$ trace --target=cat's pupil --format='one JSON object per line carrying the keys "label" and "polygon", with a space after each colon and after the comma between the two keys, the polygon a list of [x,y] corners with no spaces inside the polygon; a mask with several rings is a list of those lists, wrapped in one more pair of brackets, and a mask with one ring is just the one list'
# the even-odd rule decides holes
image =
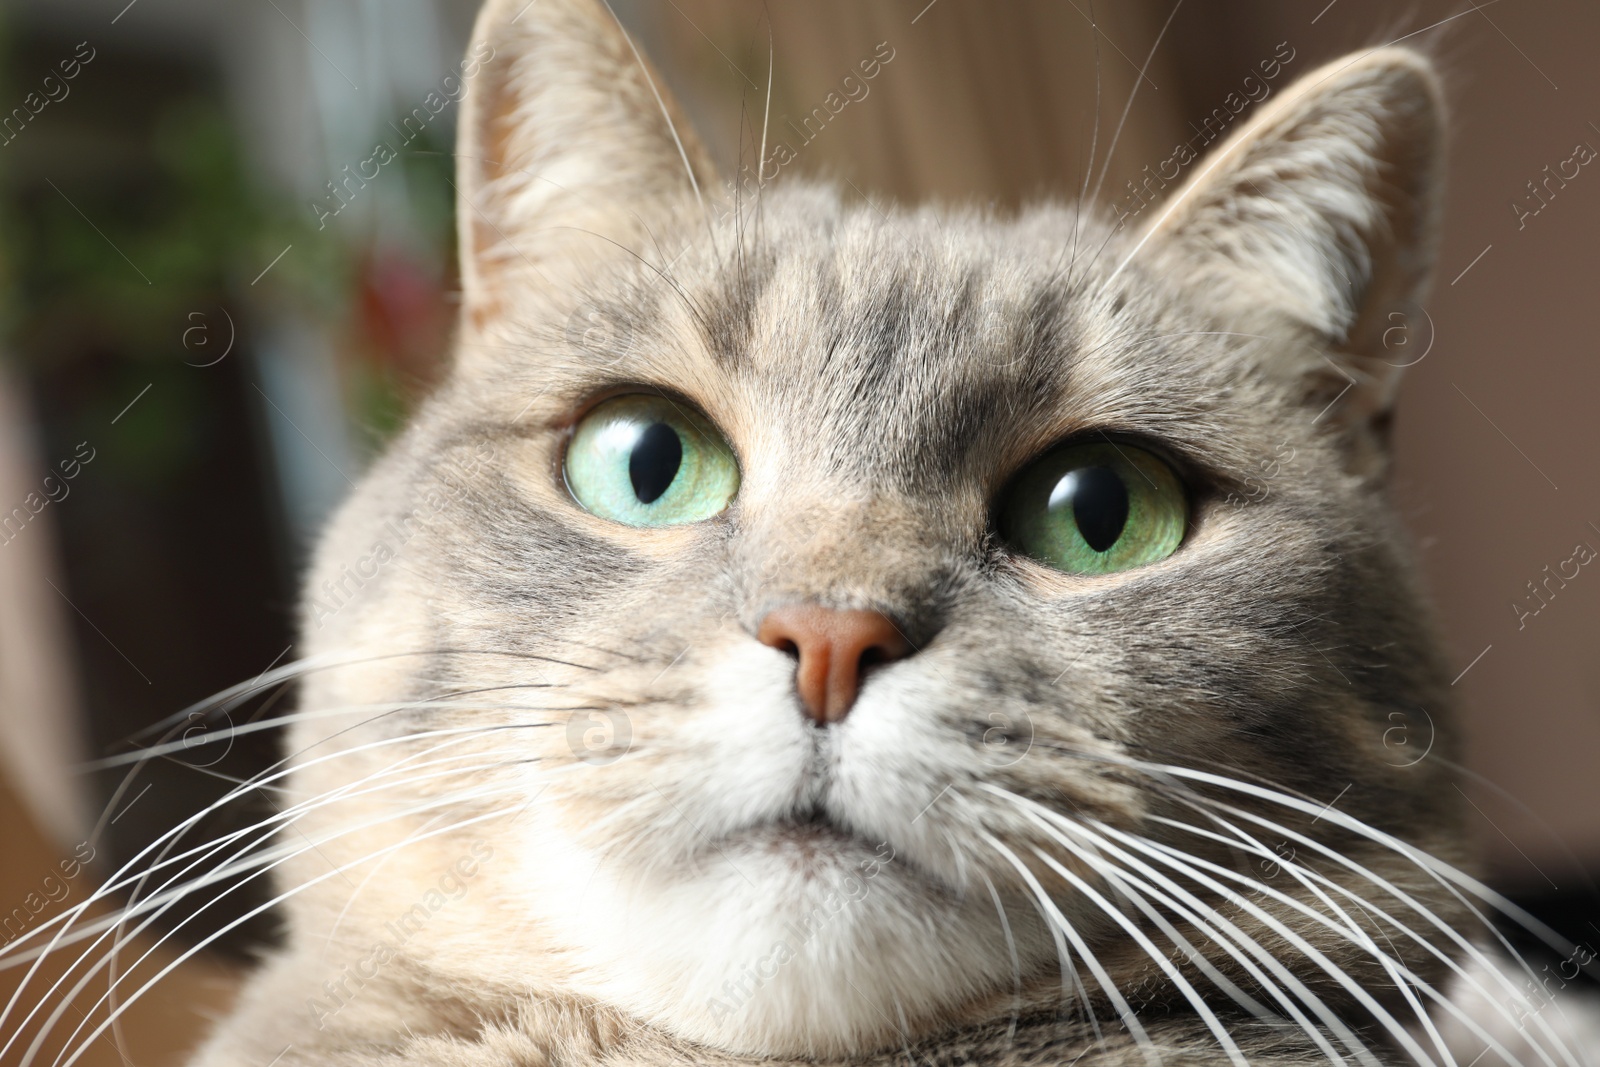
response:
{"label": "cat's pupil", "polygon": [[1121,477],[1113,469],[1103,466],[1092,466],[1071,471],[1060,480],[1050,495],[1049,508],[1053,511],[1070,506],[1080,534],[1091,549],[1097,552],[1104,552],[1111,548],[1121,536],[1129,514],[1129,501],[1127,489]]}
{"label": "cat's pupil", "polygon": [[633,489],[639,501],[645,504],[653,503],[665,493],[676,477],[681,465],[683,454],[682,442],[677,432],[667,423],[657,422],[648,427],[639,435],[629,459],[629,474]]}

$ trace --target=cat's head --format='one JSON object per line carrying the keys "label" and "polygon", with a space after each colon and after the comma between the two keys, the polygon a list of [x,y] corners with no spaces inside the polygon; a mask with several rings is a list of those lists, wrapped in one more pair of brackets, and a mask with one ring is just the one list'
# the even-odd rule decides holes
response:
{"label": "cat's head", "polygon": [[976,210],[904,210],[794,178],[727,184],[606,8],[592,0],[490,0],[477,28],[458,159],[463,305],[453,374],[369,475],[322,545],[305,606],[307,650],[327,664],[309,677],[294,746],[307,847],[288,866],[295,945],[381,982],[426,973],[429,995],[495,1011],[530,993],[576,992],[711,1046],[762,1053],[834,1053],[893,1044],[940,1021],[994,1017],[1067,994],[1106,1012],[1186,997],[1167,956],[1202,983],[1178,936],[1226,976],[1260,965],[1197,930],[1257,940],[1328,998],[1351,995],[1314,957],[1371,984],[1385,974],[1329,923],[1338,884],[1371,901],[1386,878],[1443,912],[1449,897],[1393,842],[1355,832],[1353,820],[1457,860],[1443,677],[1383,484],[1399,354],[1384,345],[1427,281],[1436,231],[1442,120],[1437,80],[1417,54],[1390,48],[1342,59],[1283,91],[1173,179],[1163,201],[1120,228],[1088,208],[1040,206],[1006,219]]}

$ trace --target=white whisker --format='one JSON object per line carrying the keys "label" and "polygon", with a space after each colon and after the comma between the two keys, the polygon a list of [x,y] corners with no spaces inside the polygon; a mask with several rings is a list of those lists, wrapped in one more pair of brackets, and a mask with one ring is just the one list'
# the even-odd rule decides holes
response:
{"label": "white whisker", "polygon": [[1021,966],[1015,939],[1002,901],[991,879],[979,868],[977,872],[982,879],[987,889],[997,914],[1005,941],[1013,975],[1014,1006],[1008,1030],[1008,1042],[1014,1039],[1023,997]]}
{"label": "white whisker", "polygon": [[[21,1031],[54,996],[75,970],[87,961],[94,950],[107,935],[124,927],[127,916],[120,912],[103,923],[95,924],[103,933],[70,964],[30,1012],[20,1022],[17,1029],[0,1049],[1,1056],[12,1046]],[[224,896],[288,859],[317,850],[317,843],[309,841],[305,847],[285,846],[251,861],[250,867],[259,868],[187,916],[152,946],[151,951]],[[234,870],[220,869],[182,887],[117,945],[141,933],[172,904],[201,888],[231,879],[249,867]],[[470,791],[460,796],[447,795],[415,809],[407,809],[356,827],[348,827],[324,838],[324,843],[340,836],[431,809],[442,804],[459,803],[461,799],[471,799],[475,794]],[[90,969],[66,997],[40,1033],[39,1041],[49,1033],[58,1019],[64,1006],[71,1003],[92,977],[116,951],[115,945],[102,962]],[[12,998],[13,1004],[35,971],[30,971]],[[33,1052],[26,1058],[31,1061]]]}
{"label": "white whisker", "polygon": [[[1207,817],[1227,827],[1247,845],[1174,820],[1161,819],[1162,823],[1251,851],[1273,861],[1302,881],[1313,879],[1346,896],[1363,908],[1375,911],[1385,921],[1421,946],[1486,998],[1494,1000],[1476,977],[1426,938],[1371,901],[1307,867],[1287,861],[1269,852],[1259,840],[1192,802],[1186,801]],[[1247,811],[1209,802],[1240,817],[1248,818],[1341,864],[1414,910],[1448,938],[1469,958],[1479,963],[1514,996],[1521,995],[1482,952],[1454,928],[1414,898],[1364,866],[1310,838]],[[1449,999],[1422,982],[1416,986],[1509,1059],[1509,1055],[1469,1016],[1465,1014]],[[1350,922],[1346,928],[1354,938],[1367,938],[1351,917],[1307,881],[1307,887]],[[1559,1037],[1544,1019],[1534,1020],[1558,1044],[1570,1067],[1579,1067]],[[1388,958],[1371,945],[1372,955],[1386,966]],[[1432,1033],[1432,1021],[1418,1008],[1419,1018]],[[1508,1006],[1498,1005],[1503,1015],[1514,1022],[1515,1018]],[[1544,1049],[1535,1047],[1549,1067],[1555,1066]],[[1488,919],[1478,916],[1488,927]]]}
{"label": "white whisker", "polygon": [[[175,969],[207,945],[247,920],[316,884],[342,874],[347,870],[376,857],[417,842],[410,839],[385,847],[279,894],[265,903],[247,912],[186,950],[164,967],[124,1001],[119,1012],[102,1023],[84,1038],[74,1053],[63,1062],[59,1054],[52,1063],[52,1067],[72,1067],[83,1054],[112,1024],[116,1018]],[[458,822],[431,833],[429,837],[437,836],[521,810],[523,806],[501,809]],[[104,996],[86,1012],[84,1020],[67,1039],[70,1044],[105,1000]],[[32,1062],[48,1030],[37,1038],[24,1057],[25,1062]],[[138,962],[142,962],[156,949],[153,945]],[[63,1003],[63,1008],[72,1001],[70,995]]]}
{"label": "white whisker", "polygon": [[1098,199],[1105,178],[1111,164],[1116,146],[1138,94],[1143,84],[1155,54],[1159,46],[1182,4],[1183,0],[1177,0],[1153,43],[1145,61],[1139,72],[1110,143],[1095,188],[1088,198],[1092,202]]}
{"label": "white whisker", "polygon": [[[1321,1000],[1270,953],[1216,909],[1089,826],[1072,821],[1028,799],[991,787],[995,791],[1066,831],[1086,837],[1149,880],[1142,889],[1151,895],[1161,895],[1149,883],[1154,883],[1171,895],[1161,899],[1235,959],[1258,984],[1267,989],[1299,1026],[1335,1064],[1345,1062],[1284,991],[1285,987],[1312,1008],[1357,1057],[1379,1067],[1364,1045]],[[1262,1007],[1240,989],[1238,1003]],[[1235,946],[1235,941],[1259,961],[1259,966]],[[1225,991],[1233,984],[1219,974]],[[1261,971],[1261,966],[1272,972],[1278,983]],[[1122,877],[1131,877],[1125,868]],[[1225,930],[1233,939],[1222,935]]]}
{"label": "white whisker", "polygon": [[[291,855],[298,855],[308,850],[292,847],[281,848],[275,853],[262,853],[241,864],[238,856],[265,843],[276,831],[270,830],[255,841],[246,844],[239,854],[200,878],[171,890],[166,889],[200,863],[235,840],[278,822],[287,825],[312,810],[348,799],[352,796],[416,783],[418,778],[413,776],[388,785],[366,790],[356,788],[371,780],[391,776],[411,762],[434,751],[471,738],[455,737],[426,751],[413,754],[361,778],[354,780],[242,829],[226,835],[219,841],[197,846],[178,856],[123,880],[114,878],[96,889],[89,899],[46,925],[53,926],[60,920],[60,927],[50,944],[23,957],[33,959],[33,965],[17,987],[0,1016],[0,1022],[8,1017],[45,958],[60,944],[78,942],[100,930],[99,936],[66,970],[38,1004],[22,1021],[17,1032],[0,1049],[0,1054],[10,1047],[20,1033],[20,1027],[33,1018],[46,1001],[110,933],[123,927],[129,917],[136,914],[152,912],[131,934],[136,935],[144,930],[171,906],[202,888],[232,879],[253,868],[260,868],[220,895],[225,895]],[[114,915],[87,925],[85,931],[70,938],[65,937],[72,921],[83,914],[97,900],[137,879],[143,881],[154,870],[197,853],[205,853],[142,902],[134,902]],[[414,740],[421,735],[410,735],[405,737],[385,739],[311,762],[317,762],[385,744]],[[503,765],[504,760],[476,767],[458,768],[444,774],[452,775]],[[121,869],[125,871],[161,842],[159,838]],[[499,728],[475,728],[467,732],[474,736],[494,732]],[[214,903],[220,896],[208,902],[183,921],[188,921]],[[469,753],[432,763],[444,763],[475,756]],[[377,821],[381,822],[408,814],[402,812]],[[434,734],[458,734],[463,731],[435,731]],[[310,850],[317,847],[315,842],[309,844]],[[446,802],[457,802],[447,797]],[[340,833],[352,832],[348,828]]]}
{"label": "white whisker", "polygon": [[1035,855],[1043,862],[1090,900],[1123,929],[1163,972],[1195,1010],[1231,1061],[1240,1067],[1249,1067],[1248,1063],[1215,1014],[1186,978],[1140,929],[1093,887],[1043,851],[1035,849]]}
{"label": "white whisker", "polygon": [[1156,1067],[1163,1062],[1148,1034],[1114,982],[1083,939],[1045,891],[1031,871],[1012,851],[986,831],[979,830],[980,836],[1014,867],[1038,900],[1089,967],[1100,987],[1117,1011],[1124,1026],[1139,1045],[1147,1062]]}

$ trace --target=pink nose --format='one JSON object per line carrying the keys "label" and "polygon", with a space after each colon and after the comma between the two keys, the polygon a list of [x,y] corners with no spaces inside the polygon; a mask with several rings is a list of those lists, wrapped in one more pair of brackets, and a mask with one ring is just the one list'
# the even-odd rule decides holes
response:
{"label": "pink nose", "polygon": [[846,717],[856,698],[865,668],[903,658],[914,650],[887,616],[871,611],[830,609],[815,604],[799,603],[777,608],[763,619],[756,637],[764,644],[797,656],[796,688],[808,716],[819,726],[837,722]]}

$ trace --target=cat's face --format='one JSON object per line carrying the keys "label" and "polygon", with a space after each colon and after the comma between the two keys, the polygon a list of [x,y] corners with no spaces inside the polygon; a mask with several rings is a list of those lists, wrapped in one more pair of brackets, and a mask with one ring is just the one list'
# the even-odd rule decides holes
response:
{"label": "cat's face", "polygon": [[[318,845],[290,865],[291,884],[380,851],[383,869],[360,888],[326,877],[291,903],[301,942],[368,946],[454,869],[465,901],[409,932],[399,954],[490,1000],[548,988],[587,994],[708,1045],[761,1053],[835,1052],[894,1044],[935,1020],[1005,1015],[1018,988],[1062,990],[1062,959],[1075,965],[1088,998],[1114,1005],[1098,983],[1166,982],[1138,936],[1172,946],[1124,891],[1167,847],[1260,880],[1306,835],[1429,893],[1387,849],[1337,828],[1352,817],[1454,858],[1453,816],[1432,763],[1408,767],[1384,741],[1395,712],[1443,717],[1442,683],[1382,489],[1381,430],[1393,389],[1370,323],[1423,282],[1430,244],[1438,106],[1425,67],[1404,53],[1377,53],[1280,100],[1147,232],[1120,232],[1067,208],[1039,208],[1005,221],[965,212],[902,212],[792,181],[728,194],[688,142],[681,155],[627,46],[586,4],[550,5],[513,27],[514,6],[491,3],[478,32],[495,50],[465,117],[462,188],[465,302],[458,368],[335,523],[308,589],[308,651],[340,661],[308,682],[296,785],[332,799],[300,822]],[[1065,442],[1122,474],[1121,534],[1165,506],[1172,544],[1096,574],[1018,542],[1029,481]],[[805,683],[814,634],[769,629],[797,611],[883,621],[843,695]],[[1152,768],[1170,764],[1338,805],[1334,819]],[[1225,881],[1343,961],[1349,948],[1268,895]],[[1249,931],[1266,921],[1197,879],[1184,885]],[[675,503],[660,488],[698,462],[704,491]],[[665,461],[639,443],[654,422],[679,428]],[[1286,875],[1274,889],[1297,900],[1311,893]]]}

